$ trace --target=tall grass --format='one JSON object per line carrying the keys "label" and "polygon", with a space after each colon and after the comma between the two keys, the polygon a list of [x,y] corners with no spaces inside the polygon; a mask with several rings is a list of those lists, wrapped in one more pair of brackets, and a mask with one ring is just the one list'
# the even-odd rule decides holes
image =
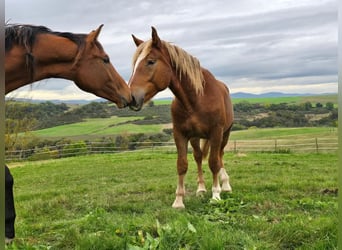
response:
{"label": "tall grass", "polygon": [[[337,239],[337,199],[336,194],[337,180],[336,169],[338,156],[331,154],[271,154],[225,155],[225,162],[231,178],[233,193],[222,195],[222,201],[210,203],[210,192],[201,197],[196,197],[196,166],[189,155],[189,169],[186,179],[187,195],[185,199],[186,210],[175,210],[171,208],[174,197],[177,179],[175,166],[176,154],[146,152],[145,151],[105,155],[94,155],[38,162],[25,162],[11,169],[15,179],[15,197],[18,217],[16,222],[17,238],[7,249],[245,249],[336,249]],[[211,173],[205,165],[205,175],[208,191],[211,186]]]}

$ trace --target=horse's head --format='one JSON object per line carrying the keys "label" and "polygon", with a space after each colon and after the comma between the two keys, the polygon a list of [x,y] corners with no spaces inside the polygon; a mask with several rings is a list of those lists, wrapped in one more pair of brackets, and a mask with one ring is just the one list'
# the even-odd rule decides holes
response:
{"label": "horse's head", "polygon": [[172,76],[172,70],[168,56],[163,49],[163,44],[158,35],[156,29],[152,26],[152,39],[145,42],[132,35],[134,41],[137,47],[137,49],[133,57],[133,72],[128,85],[130,86],[133,101],[130,104],[130,108],[136,111],[140,110],[142,108],[143,104],[150,100],[154,95],[168,87]]}
{"label": "horse's head", "polygon": [[102,97],[116,103],[119,108],[125,107],[130,103],[132,99],[129,88],[125,81],[117,72],[111,63],[109,57],[105,52],[101,44],[97,40],[98,37],[103,25],[100,25],[99,28],[91,32],[87,35],[84,47],[79,53],[75,61],[74,67],[76,70],[76,76],[74,80],[78,87],[85,91],[93,93],[98,96]]}

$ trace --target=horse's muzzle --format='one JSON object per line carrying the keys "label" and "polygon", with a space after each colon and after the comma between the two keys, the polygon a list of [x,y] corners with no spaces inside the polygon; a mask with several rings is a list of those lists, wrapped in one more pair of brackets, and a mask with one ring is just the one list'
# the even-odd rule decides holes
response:
{"label": "horse's muzzle", "polygon": [[132,100],[130,104],[129,102],[129,108],[132,110],[136,111],[140,111],[143,105],[144,98],[143,100],[143,98],[139,98],[141,99],[137,101],[137,100],[132,94]]}
{"label": "horse's muzzle", "polygon": [[125,108],[126,107],[130,104],[128,100],[127,102],[127,99],[123,97],[120,97],[120,102],[118,102],[116,103],[117,107],[121,109],[121,108]]}

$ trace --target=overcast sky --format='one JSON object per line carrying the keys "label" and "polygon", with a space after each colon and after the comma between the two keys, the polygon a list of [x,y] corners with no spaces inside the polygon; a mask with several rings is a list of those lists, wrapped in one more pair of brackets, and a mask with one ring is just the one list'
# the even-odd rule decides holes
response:
{"label": "overcast sky", "polygon": [[[211,0],[177,0],[169,1],[155,0],[151,1],[135,0],[99,0],[95,1],[81,0],[59,0],[55,1],[37,0],[5,0],[5,20],[10,23],[20,23],[42,25],[56,31],[66,31],[78,33],[88,33],[103,23],[104,25],[99,40],[111,58],[111,62],[127,82],[131,73],[131,60],[136,48],[130,35],[133,34],[142,40],[151,39],[151,26],[155,26],[161,39],[172,42],[199,59],[203,67],[208,69],[219,79],[226,82],[232,92],[264,93],[274,91],[289,93],[337,93],[337,0]],[[81,91],[70,81],[51,79],[38,82],[31,87],[25,87],[13,92],[10,96],[38,99],[97,99],[94,95]],[[165,91],[157,97],[172,96],[169,91]]]}

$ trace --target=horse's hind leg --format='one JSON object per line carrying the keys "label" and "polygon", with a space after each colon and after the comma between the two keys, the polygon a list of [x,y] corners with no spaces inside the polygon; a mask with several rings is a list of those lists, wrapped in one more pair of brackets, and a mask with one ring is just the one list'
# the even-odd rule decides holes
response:
{"label": "horse's hind leg", "polygon": [[222,184],[222,191],[227,192],[232,192],[232,190],[231,186],[229,182],[229,176],[223,166],[220,170],[220,177]]}
{"label": "horse's hind leg", "polygon": [[209,156],[209,166],[213,176],[212,197],[212,199],[218,200],[222,199],[220,197],[221,189],[219,179],[220,171],[222,167],[222,163],[220,155],[221,151],[222,135],[222,130],[220,129],[215,129],[212,133],[211,137],[210,138],[210,147],[211,145]]}
{"label": "horse's hind leg", "polygon": [[193,138],[189,140],[193,148],[193,155],[196,162],[198,171],[198,175],[197,179],[198,187],[196,193],[196,195],[200,195],[205,192],[207,191],[205,187],[204,176],[203,178],[202,161],[202,152],[200,146],[200,139],[198,138]]}
{"label": "horse's hind leg", "polygon": [[230,129],[223,134],[223,138],[221,146],[221,151],[220,156],[221,166],[220,173],[219,173],[222,184],[222,191],[228,192],[232,192],[232,190],[231,186],[229,182],[229,177],[224,167],[223,161],[224,149],[228,141],[230,133]]}

